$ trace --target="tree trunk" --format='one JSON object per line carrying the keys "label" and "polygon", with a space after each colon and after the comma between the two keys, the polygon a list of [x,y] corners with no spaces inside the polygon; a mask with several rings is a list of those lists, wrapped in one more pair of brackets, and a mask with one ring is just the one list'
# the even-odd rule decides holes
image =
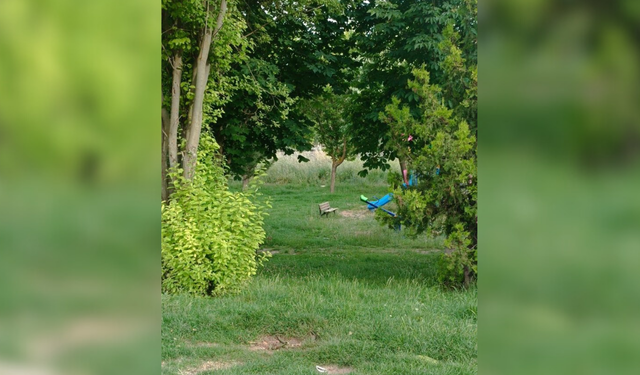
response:
{"label": "tree trunk", "polygon": [[168,151],[169,167],[173,168],[177,167],[178,161],[178,150],[177,141],[178,137],[179,117],[181,90],[182,64],[182,57],[181,50],[175,53],[173,60],[173,80],[172,82],[170,123],[168,135]]}
{"label": "tree trunk", "polygon": [[407,169],[406,165],[406,161],[404,159],[400,158],[398,158],[399,163],[401,172],[403,175],[403,171]]}
{"label": "tree trunk", "polygon": [[330,189],[330,193],[334,193],[335,179],[337,171],[337,167],[343,163],[346,158],[347,152],[347,141],[345,138],[342,145],[342,152],[341,156],[337,159],[336,160],[335,154],[338,153],[334,151],[334,153],[332,156],[331,182]]}
{"label": "tree trunk", "polygon": [[204,95],[208,79],[205,75],[207,68],[207,61],[211,42],[212,30],[207,27],[202,38],[200,46],[200,53],[197,59],[195,68],[196,72],[196,82],[193,102],[191,123],[188,125],[185,152],[183,156],[183,162],[184,176],[187,180],[191,180],[195,171],[197,156],[197,150],[202,126],[203,114],[203,109]]}
{"label": "tree trunk", "polygon": [[404,183],[409,184],[408,178],[409,177],[405,178],[405,172],[403,172],[407,169],[406,164],[406,160],[402,159],[403,158],[398,157],[399,164],[400,166],[400,170]]}
{"label": "tree trunk", "polygon": [[[183,127],[182,131],[182,135],[184,139],[186,139],[189,126],[192,122],[193,112],[193,100],[190,105],[189,105],[186,122],[186,126]],[[189,94],[192,94],[193,92],[192,88],[194,88],[196,83],[196,69],[193,69],[192,74],[191,82],[189,87]],[[196,60],[197,56],[193,56],[193,59]]]}
{"label": "tree trunk", "polygon": [[[186,123],[182,130],[182,137],[186,140],[188,137],[190,125],[192,123],[193,113],[193,100],[189,106]],[[193,69],[192,78],[190,87],[194,87],[195,89],[197,76],[196,73],[196,69]],[[205,73],[206,77],[209,77],[210,71],[210,64],[208,64]],[[190,89],[190,93],[193,93],[193,90]],[[194,56],[194,61],[196,58]]]}
{"label": "tree trunk", "polygon": [[242,177],[242,187],[243,191],[247,189],[251,179],[255,176],[256,169],[257,167],[257,161],[256,163],[246,167],[244,170],[244,174]]}
{"label": "tree trunk", "polygon": [[[161,151],[162,149],[161,160],[161,200],[165,202],[168,198],[167,173],[167,165],[168,141],[167,133],[169,126],[170,122],[170,118],[169,114],[166,109],[162,107],[161,111],[162,129],[161,127],[162,135],[162,144]],[[165,98],[162,96],[163,102]]]}
{"label": "tree trunk", "polygon": [[470,286],[471,280],[471,271],[469,267],[465,265],[463,270],[464,272],[464,287],[467,288]]}
{"label": "tree trunk", "polygon": [[248,187],[250,181],[252,177],[252,175],[248,174],[242,176],[242,190],[245,191]]}
{"label": "tree trunk", "polygon": [[330,189],[330,193],[334,193],[335,181],[336,173],[338,165],[335,161],[333,163],[332,161],[331,176]]}
{"label": "tree trunk", "polygon": [[183,158],[184,177],[188,180],[192,179],[195,171],[199,141],[202,128],[204,97],[205,92],[208,82],[210,67],[208,61],[208,57],[213,36],[217,34],[222,27],[225,14],[227,10],[227,4],[226,0],[222,0],[215,28],[214,30],[206,24],[200,44],[200,51],[194,69],[196,73],[196,78],[194,96],[192,107],[192,117],[187,130],[185,152]]}

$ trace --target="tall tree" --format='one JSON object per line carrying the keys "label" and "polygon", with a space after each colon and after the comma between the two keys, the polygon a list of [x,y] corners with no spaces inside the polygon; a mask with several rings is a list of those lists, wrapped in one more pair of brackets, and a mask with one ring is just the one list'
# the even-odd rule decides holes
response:
{"label": "tall tree", "polygon": [[[400,157],[395,146],[390,133],[388,124],[380,120],[378,115],[394,96],[404,101],[413,115],[418,115],[419,97],[406,86],[407,79],[413,79],[412,70],[422,66],[430,72],[431,82],[446,87],[448,79],[439,63],[445,57],[437,45],[443,40],[445,25],[452,24],[460,37],[460,50],[464,59],[471,63],[475,63],[477,50],[476,33],[477,22],[476,18],[477,0],[438,0],[428,1],[402,0],[371,1],[359,3],[349,14],[353,19],[354,36],[362,65],[355,85],[361,94],[354,101],[352,117],[355,145],[363,160],[365,168],[387,168],[389,160]],[[446,102],[449,108],[454,107]],[[475,124],[469,124],[475,129]]]}
{"label": "tall tree", "polygon": [[[206,119],[205,99],[217,93],[207,92],[211,79],[212,65],[218,81],[234,59],[242,58],[243,55],[231,52],[229,46],[239,46],[241,50],[247,47],[240,37],[245,25],[234,4],[229,4],[227,0],[162,0],[162,15],[163,107],[163,199],[167,197],[166,169],[179,167],[180,160],[184,176],[188,181],[193,178],[199,141],[203,123]],[[179,151],[180,138],[185,139]]]}
{"label": "tall tree", "polygon": [[[381,120],[388,124],[395,134],[401,131],[410,137],[400,139],[405,144],[397,150],[404,155],[419,180],[418,185],[407,189],[396,189],[396,197],[399,205],[398,216],[394,218],[383,218],[393,225],[402,224],[411,233],[417,234],[426,231],[434,233],[444,233],[452,251],[444,255],[440,278],[445,283],[462,283],[468,286],[477,274],[477,144],[475,132],[468,120],[476,118],[477,88],[477,67],[464,59],[457,45],[459,38],[452,25],[445,29],[439,48],[445,57],[440,63],[440,68],[450,78],[448,86],[442,87],[431,83],[429,71],[417,68],[413,72],[415,79],[408,82],[408,87],[418,98],[418,116],[411,115],[410,107],[395,97],[380,115]],[[443,103],[452,103],[452,109]]]}

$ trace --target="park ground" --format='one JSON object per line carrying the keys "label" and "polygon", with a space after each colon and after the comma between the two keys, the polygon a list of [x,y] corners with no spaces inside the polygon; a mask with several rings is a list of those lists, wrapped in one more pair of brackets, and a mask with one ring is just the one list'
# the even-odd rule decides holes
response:
{"label": "park ground", "polygon": [[[443,241],[424,237],[409,239],[399,232],[380,226],[358,198],[361,194],[380,197],[388,191],[383,179],[350,177],[338,181],[334,195],[322,180],[299,183],[267,183],[261,189],[265,197],[270,197],[272,207],[265,220],[266,240],[261,250],[273,254],[243,292],[214,299],[162,295],[162,374],[218,374],[222,375],[241,374],[319,374],[318,365],[329,374],[371,375],[376,374],[477,374],[477,289],[461,290],[445,290],[438,286],[436,279],[437,264]],[[325,201],[339,209],[337,214],[320,218],[317,205]]]}

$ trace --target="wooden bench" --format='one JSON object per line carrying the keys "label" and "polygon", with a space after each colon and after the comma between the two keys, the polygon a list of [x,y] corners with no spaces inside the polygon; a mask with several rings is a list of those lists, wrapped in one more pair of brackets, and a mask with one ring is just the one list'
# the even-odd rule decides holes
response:
{"label": "wooden bench", "polygon": [[319,208],[320,216],[327,215],[327,217],[329,213],[334,212],[334,215],[337,210],[337,208],[331,208],[329,202],[324,202],[320,204],[319,203]]}

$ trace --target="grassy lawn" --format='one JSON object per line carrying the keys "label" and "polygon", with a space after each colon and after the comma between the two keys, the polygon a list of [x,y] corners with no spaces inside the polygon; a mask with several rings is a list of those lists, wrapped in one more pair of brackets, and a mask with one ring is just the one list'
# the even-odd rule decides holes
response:
{"label": "grassy lawn", "polygon": [[[265,224],[268,237],[263,249],[273,252],[273,256],[242,294],[213,299],[163,295],[162,356],[162,374],[319,374],[315,366],[322,366],[331,374],[477,374],[477,294],[475,289],[464,291],[444,291],[435,285],[435,270],[441,241],[423,237],[414,240],[403,237],[402,233],[381,227],[358,199],[360,194],[380,197],[386,193],[385,184],[337,184],[335,194],[329,194],[328,187],[299,185],[265,185],[261,191],[271,198],[272,206]],[[317,204],[327,200],[340,211],[334,217],[319,218]]]}

